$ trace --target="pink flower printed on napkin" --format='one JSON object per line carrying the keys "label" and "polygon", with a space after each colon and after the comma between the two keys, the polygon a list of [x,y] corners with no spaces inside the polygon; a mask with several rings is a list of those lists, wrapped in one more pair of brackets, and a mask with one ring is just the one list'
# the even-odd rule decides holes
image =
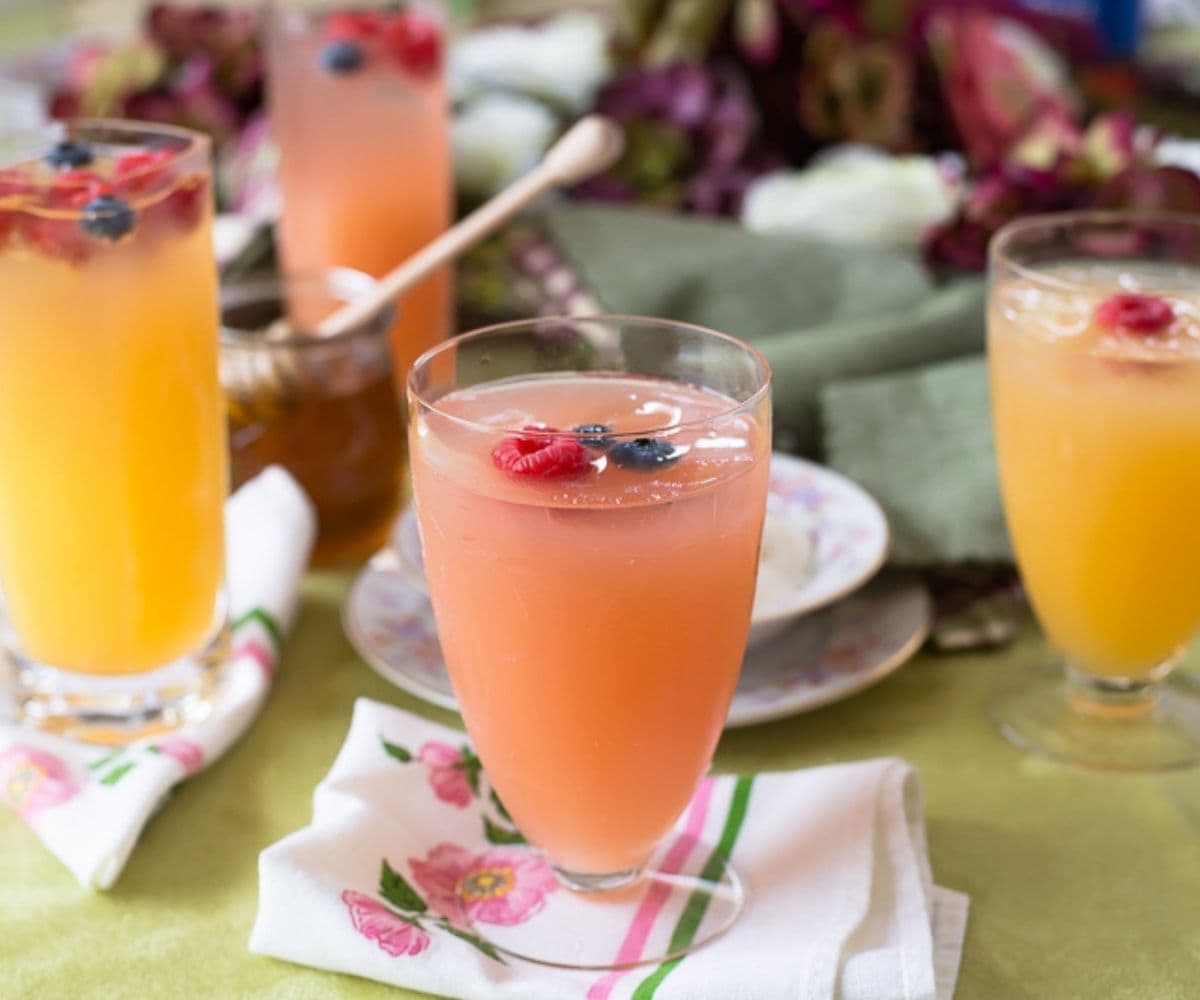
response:
{"label": "pink flower printed on napkin", "polygon": [[453,923],[461,923],[464,917],[472,921],[508,926],[522,923],[542,910],[546,894],[557,889],[557,882],[548,864],[529,849],[518,847],[497,847],[478,855],[454,844],[442,843],[435,847],[424,860],[410,859],[412,874],[425,893],[430,906]]}
{"label": "pink flower printed on napkin", "polygon": [[355,930],[364,937],[377,943],[378,947],[393,957],[418,955],[430,945],[430,938],[426,933],[365,894],[351,890],[344,890],[340,897],[347,907]]}
{"label": "pink flower printed on napkin", "polygon": [[427,741],[419,748],[418,759],[429,768],[429,782],[438,799],[462,808],[468,806],[472,798],[472,791],[465,768],[466,762],[462,753],[448,744],[437,741]]}
{"label": "pink flower printed on napkin", "polygon": [[174,737],[166,740],[159,741],[156,745],[159,752],[176,760],[183,765],[187,774],[191,774],[201,769],[204,763],[204,751],[198,744],[188,739]]}
{"label": "pink flower printed on napkin", "polygon": [[72,798],[80,789],[80,783],[63,761],[48,753],[22,745],[14,745],[0,753],[0,800],[28,821],[41,811],[60,804]]}

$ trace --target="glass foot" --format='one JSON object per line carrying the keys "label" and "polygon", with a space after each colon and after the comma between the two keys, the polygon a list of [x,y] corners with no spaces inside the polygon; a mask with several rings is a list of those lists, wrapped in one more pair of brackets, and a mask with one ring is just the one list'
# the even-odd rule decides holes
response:
{"label": "glass foot", "polygon": [[545,907],[536,919],[508,926],[471,921],[463,911],[462,923],[503,955],[547,966],[581,970],[616,970],[657,963],[691,952],[716,938],[731,926],[743,909],[746,896],[738,876],[707,844],[695,843],[690,864],[674,864],[660,851],[643,870],[620,873],[619,877],[585,875],[554,870],[560,886],[545,897]]}
{"label": "glass foot", "polygon": [[135,675],[97,676],[68,672],[32,661],[7,642],[0,651],[0,658],[9,675],[8,696],[11,714],[19,723],[85,742],[117,746],[200,722],[210,713],[218,668],[228,657],[229,629],[223,625],[200,651],[157,670]]}
{"label": "glass foot", "polygon": [[1200,683],[1184,674],[1172,674],[1163,680],[1129,688],[1109,685],[1053,666],[1045,666],[1021,673],[1000,689],[990,703],[989,716],[1004,737],[1017,747],[1063,762],[1098,770],[1134,772],[1162,771],[1200,764]]}

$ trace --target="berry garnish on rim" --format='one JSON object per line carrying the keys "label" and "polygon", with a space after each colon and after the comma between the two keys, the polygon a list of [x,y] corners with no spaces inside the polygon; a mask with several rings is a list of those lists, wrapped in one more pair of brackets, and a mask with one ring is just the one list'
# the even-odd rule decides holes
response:
{"label": "berry garnish on rim", "polygon": [[418,77],[432,76],[439,69],[442,45],[439,25],[432,19],[415,11],[402,11],[386,23],[383,33],[383,42],[386,49],[406,70]]}
{"label": "berry garnish on rim", "polygon": [[80,213],[92,199],[111,193],[111,186],[99,175],[88,169],[67,170],[56,176],[48,187],[40,190],[39,204],[27,206],[27,210],[18,214],[17,229],[28,246],[39,253],[75,264],[82,263],[88,255],[89,241],[81,224],[83,219],[65,215],[40,214],[38,208],[65,213]]}
{"label": "berry garnish on rim", "polygon": [[590,468],[591,459],[589,453],[576,438],[558,435],[553,428],[527,427],[526,431],[537,431],[537,434],[524,434],[505,438],[492,451],[493,464],[500,469],[513,475],[550,478],[578,475]]}
{"label": "berry garnish on rim", "polygon": [[608,453],[610,459],[619,467],[633,469],[649,469],[669,465],[678,459],[682,453],[669,442],[659,438],[639,437],[616,445]]}
{"label": "berry garnish on rim", "polygon": [[320,55],[320,64],[323,69],[334,74],[343,75],[353,73],[362,67],[365,57],[362,47],[354,41],[346,40],[334,40],[326,44],[322,49]]}
{"label": "berry garnish on rim", "polygon": [[90,165],[94,159],[93,154],[89,147],[82,143],[67,139],[58,142],[44,157],[44,162],[55,170],[72,170]]}
{"label": "berry garnish on rim", "polygon": [[1159,332],[1170,326],[1175,319],[1175,313],[1170,303],[1156,296],[1132,293],[1118,293],[1108,297],[1098,305],[1095,311],[1096,322],[1105,328],[1139,334],[1151,334]]}
{"label": "berry garnish on rim", "polygon": [[113,178],[121,193],[130,196],[139,196],[166,187],[173,178],[173,172],[167,169],[175,156],[170,150],[145,150],[124,154],[118,158],[113,168]]}
{"label": "berry garnish on rim", "polygon": [[370,59],[385,57],[415,77],[430,77],[440,68],[442,48],[441,26],[436,21],[418,11],[401,9],[397,11],[343,11],[331,15],[324,21],[323,34],[328,41],[321,51],[319,62],[323,70],[340,75],[355,73]]}
{"label": "berry garnish on rim", "polygon": [[83,213],[80,219],[80,227],[90,235],[112,242],[116,241],[131,233],[136,223],[137,213],[125,200],[110,194],[100,194],[87,202],[83,207]]}
{"label": "berry garnish on rim", "polygon": [[609,425],[600,423],[576,424],[572,429],[573,433],[580,435],[579,441],[587,447],[601,450],[606,449],[613,443],[612,433],[614,429]]}

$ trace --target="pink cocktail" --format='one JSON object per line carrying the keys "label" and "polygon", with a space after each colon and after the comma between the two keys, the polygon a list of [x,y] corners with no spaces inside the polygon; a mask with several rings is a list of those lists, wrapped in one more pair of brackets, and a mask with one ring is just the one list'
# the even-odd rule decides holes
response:
{"label": "pink cocktail", "polygon": [[[443,231],[452,217],[452,197],[447,96],[444,89],[441,9],[427,4],[394,9],[302,10],[282,4],[272,11],[267,47],[271,117],[280,148],[279,174],[283,203],[277,235],[283,264],[289,273],[319,273],[338,265],[381,276]],[[449,273],[439,271],[405,295],[391,336],[395,367],[400,379],[418,354],[447,335],[450,318]],[[322,317],[298,316],[294,320],[307,325]]]}
{"label": "pink cocktail", "polygon": [[[419,360],[410,382],[410,448],[428,580],[442,647],[467,727],[490,779],[517,825],[546,855],[567,888],[599,892],[656,878],[645,865],[686,805],[711,760],[737,680],[749,624],[767,488],[770,426],[767,367],[756,354],[730,338],[696,328],[647,320],[604,319],[583,322],[545,321],[495,328],[448,342]],[[498,940],[498,946],[533,959],[566,961],[547,940]],[[604,965],[582,958],[575,940],[569,965]],[[603,958],[604,942],[584,946]]]}

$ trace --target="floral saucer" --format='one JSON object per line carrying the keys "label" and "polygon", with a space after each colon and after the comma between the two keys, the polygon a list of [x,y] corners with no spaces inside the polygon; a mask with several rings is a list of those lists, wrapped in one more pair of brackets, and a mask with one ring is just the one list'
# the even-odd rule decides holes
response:
{"label": "floral saucer", "polygon": [[[874,683],[901,666],[921,645],[931,624],[931,603],[923,586],[915,576],[885,574],[851,596],[820,611],[802,617],[748,652],[727,721],[727,727],[743,726],[806,711],[846,697]],[[456,711],[457,705],[441,655],[428,596],[401,571],[397,557],[390,548],[375,555],[354,581],[343,609],[344,630],[363,659],[384,678],[425,701]]]}

